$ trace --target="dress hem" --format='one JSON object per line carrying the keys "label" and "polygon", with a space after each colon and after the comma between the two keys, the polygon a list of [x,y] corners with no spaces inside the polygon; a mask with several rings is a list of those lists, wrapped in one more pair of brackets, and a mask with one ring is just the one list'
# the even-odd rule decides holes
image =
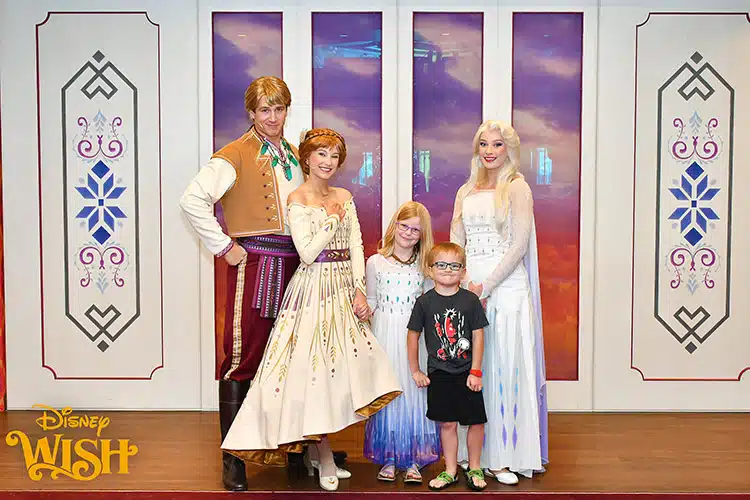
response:
{"label": "dress hem", "polygon": [[[327,433],[306,436],[302,439],[280,444],[276,449],[244,450],[235,450],[223,449],[221,450],[241,459],[246,463],[258,465],[285,466],[288,464],[288,453],[303,453],[305,445],[315,444],[321,441]],[[367,405],[355,411],[356,415],[366,418],[371,416],[387,406],[391,402],[403,392],[402,391],[392,391],[377,398]],[[329,433],[335,433],[357,422],[354,421],[337,430],[330,431]]]}

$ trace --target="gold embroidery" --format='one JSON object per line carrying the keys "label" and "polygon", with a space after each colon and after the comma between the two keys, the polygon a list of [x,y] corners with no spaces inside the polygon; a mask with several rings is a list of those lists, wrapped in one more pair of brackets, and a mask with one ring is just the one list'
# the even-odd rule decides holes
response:
{"label": "gold embroidery", "polygon": [[337,336],[335,320],[332,312],[331,319],[331,325],[329,339],[329,357],[333,365],[336,359],[336,343],[335,343]]}
{"label": "gold embroidery", "polygon": [[321,254],[325,259],[339,261],[346,261],[350,259],[350,253],[349,249],[342,249],[344,250],[336,249],[332,249],[328,250],[324,250]]}

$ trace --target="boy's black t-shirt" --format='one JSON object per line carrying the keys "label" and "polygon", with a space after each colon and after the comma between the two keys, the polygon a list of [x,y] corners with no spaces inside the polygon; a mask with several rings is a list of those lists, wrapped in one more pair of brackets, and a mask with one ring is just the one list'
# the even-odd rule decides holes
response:
{"label": "boy's black t-shirt", "polygon": [[483,328],[489,324],[479,298],[473,293],[461,287],[454,295],[444,296],[431,289],[416,300],[408,325],[409,330],[424,332],[426,346],[428,353],[428,374],[435,370],[442,370],[451,373],[460,373],[470,370],[472,362],[472,331]]}

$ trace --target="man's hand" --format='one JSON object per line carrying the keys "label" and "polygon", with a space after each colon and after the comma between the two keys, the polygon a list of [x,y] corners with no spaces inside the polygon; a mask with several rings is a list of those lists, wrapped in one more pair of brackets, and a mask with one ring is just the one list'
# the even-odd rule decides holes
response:
{"label": "man's hand", "polygon": [[232,247],[224,256],[225,261],[231,266],[236,266],[246,259],[247,253],[243,247],[235,243],[234,243]]}

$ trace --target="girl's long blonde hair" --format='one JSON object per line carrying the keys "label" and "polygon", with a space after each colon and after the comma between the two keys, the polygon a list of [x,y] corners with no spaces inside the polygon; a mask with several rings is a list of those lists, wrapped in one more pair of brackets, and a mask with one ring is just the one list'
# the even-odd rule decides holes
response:
{"label": "girl's long blonde hair", "polygon": [[393,255],[395,244],[396,223],[401,221],[415,217],[419,217],[421,229],[420,239],[417,245],[417,249],[418,255],[417,260],[421,271],[426,277],[429,266],[427,257],[433,245],[433,235],[430,214],[424,205],[418,202],[412,201],[408,201],[401,205],[394,214],[386,230],[384,237],[380,242],[378,252],[385,257],[389,257]]}
{"label": "girl's long blonde hair", "polygon": [[473,141],[473,152],[470,177],[466,183],[459,188],[456,197],[454,215],[452,223],[461,222],[463,200],[479,183],[486,183],[488,176],[487,169],[483,166],[479,153],[479,143],[481,135],[490,130],[500,131],[506,149],[507,155],[498,177],[495,188],[495,208],[496,222],[498,229],[502,228],[509,211],[508,191],[510,183],[516,178],[522,175],[518,173],[520,166],[520,139],[514,128],[506,122],[495,120],[488,120],[481,124],[475,134]]}

